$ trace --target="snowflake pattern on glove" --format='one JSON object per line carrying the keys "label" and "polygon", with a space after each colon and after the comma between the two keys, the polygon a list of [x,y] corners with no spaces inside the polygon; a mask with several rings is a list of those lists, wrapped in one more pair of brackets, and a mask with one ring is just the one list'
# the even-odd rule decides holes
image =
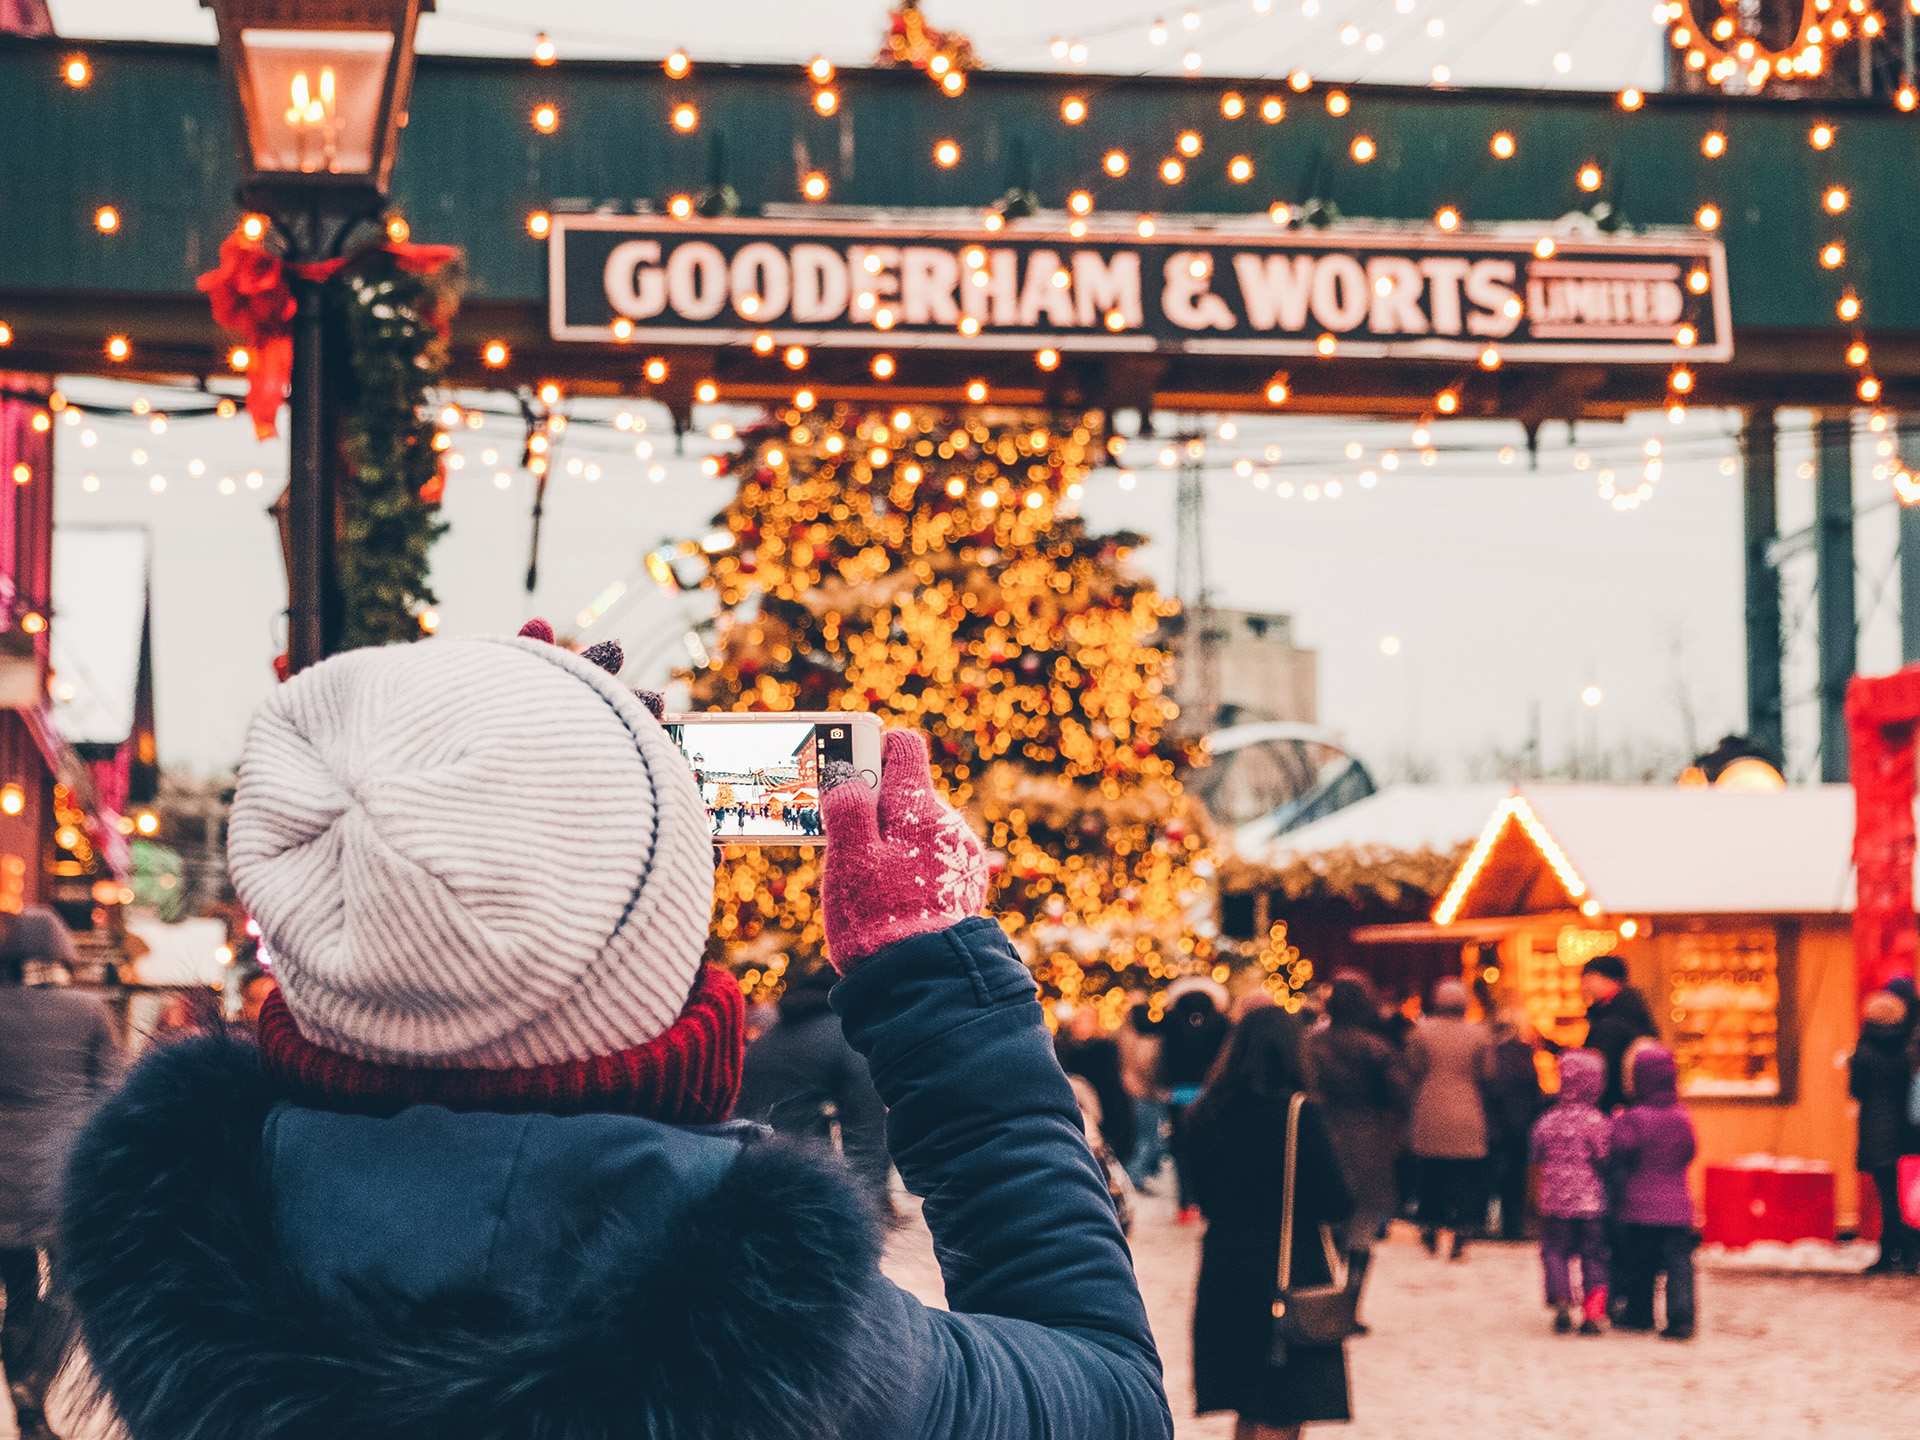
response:
{"label": "snowflake pattern on glove", "polygon": [[963,817],[949,808],[934,839],[935,860],[941,868],[934,887],[944,910],[970,914],[977,912],[984,902],[991,874],[982,847]]}

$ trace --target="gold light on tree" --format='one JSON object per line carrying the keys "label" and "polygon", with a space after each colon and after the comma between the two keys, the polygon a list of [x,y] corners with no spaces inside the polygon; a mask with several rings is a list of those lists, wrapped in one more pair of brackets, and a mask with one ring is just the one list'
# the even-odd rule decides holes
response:
{"label": "gold light on tree", "polygon": [[[1163,981],[1213,965],[1207,854],[1180,777],[1193,756],[1170,732],[1179,713],[1168,693],[1170,659],[1155,637],[1175,605],[1128,571],[1136,535],[1090,536],[1075,507],[1085,474],[1106,456],[1098,415],[847,409],[782,415],[747,435],[730,468],[740,489],[703,541],[687,543],[653,570],[711,590],[723,614],[710,662],[690,676],[696,709],[861,710],[926,732],[944,791],[973,817],[996,857],[989,907],[1021,948],[1050,1000]],[[823,956],[816,858],[736,848],[721,869],[715,928],[750,995],[775,993],[787,972],[808,969]]]}

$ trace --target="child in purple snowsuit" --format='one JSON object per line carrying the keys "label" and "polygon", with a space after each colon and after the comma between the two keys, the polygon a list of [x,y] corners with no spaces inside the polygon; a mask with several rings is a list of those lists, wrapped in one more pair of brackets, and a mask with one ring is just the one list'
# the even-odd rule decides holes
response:
{"label": "child in purple snowsuit", "polygon": [[1630,1058],[1632,1104],[1613,1119],[1610,1138],[1619,1248],[1615,1259],[1623,1309],[1617,1324],[1622,1329],[1645,1331],[1654,1329],[1654,1293],[1657,1277],[1666,1275],[1666,1339],[1691,1339],[1696,1323],[1693,1258],[1696,1237],[1687,1174],[1697,1148],[1695,1131],[1677,1096],[1677,1070],[1674,1055],[1662,1045],[1641,1043]]}
{"label": "child in purple snowsuit", "polygon": [[1597,1106],[1607,1076],[1604,1057],[1585,1049],[1564,1052],[1560,1059],[1560,1090],[1556,1104],[1536,1122],[1531,1133],[1531,1160],[1539,1169],[1538,1209],[1541,1217],[1541,1251],[1548,1304],[1555,1310],[1555,1332],[1566,1333],[1573,1329],[1572,1310],[1575,1301],[1571,1264],[1578,1259],[1584,1312],[1581,1334],[1599,1334],[1608,1305],[1607,1170],[1611,1127]]}

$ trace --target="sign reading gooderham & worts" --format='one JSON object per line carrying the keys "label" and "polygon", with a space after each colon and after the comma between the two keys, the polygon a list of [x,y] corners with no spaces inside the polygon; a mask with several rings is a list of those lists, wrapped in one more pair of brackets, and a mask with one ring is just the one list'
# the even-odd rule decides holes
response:
{"label": "sign reading gooderham & worts", "polygon": [[1716,238],[1688,236],[1541,240],[1533,234],[1463,236],[1380,230],[1261,232],[1205,231],[1070,235],[1022,228],[994,233],[878,222],[678,221],[652,216],[555,214],[549,244],[551,336],[559,341],[612,342],[623,317],[633,339],[672,344],[734,343],[768,332],[780,343],[877,348],[952,344],[1013,349],[1049,345],[1070,351],[1170,351],[1280,357],[1313,353],[1331,335],[1340,354],[1367,357],[1477,357],[1491,344],[1505,359],[1620,362],[1725,361],[1733,353],[1723,246]]}

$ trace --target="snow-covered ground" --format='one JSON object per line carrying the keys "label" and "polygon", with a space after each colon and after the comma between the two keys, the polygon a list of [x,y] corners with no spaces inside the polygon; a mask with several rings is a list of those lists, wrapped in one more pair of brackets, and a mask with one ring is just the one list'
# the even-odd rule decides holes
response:
{"label": "snow-covered ground", "polygon": [[[1345,1440],[1405,1440],[1409,1437],[1564,1436],[1571,1440],[1673,1440],[1684,1437],[1874,1440],[1920,1435],[1920,1282],[1707,1262],[1700,1277],[1702,1333],[1688,1345],[1628,1335],[1594,1339],[1553,1336],[1540,1303],[1537,1260],[1531,1247],[1481,1245],[1459,1265],[1426,1257],[1404,1231],[1380,1251],[1366,1302],[1373,1335],[1349,1345],[1356,1422],[1341,1433]],[[1140,1199],[1133,1240],[1136,1260],[1164,1357],[1180,1440],[1229,1440],[1232,1416],[1192,1417],[1188,1333],[1200,1230],[1175,1226],[1165,1199]],[[928,1236],[908,1199],[908,1219],[891,1243],[886,1268],[897,1281],[934,1304],[943,1295]],[[0,1440],[13,1440],[10,1418],[0,1400]],[[73,1440],[108,1440],[98,1429]]]}
{"label": "snow-covered ground", "polygon": [[[1679,1437],[1819,1437],[1823,1440],[1877,1440],[1920,1433],[1920,1282],[1703,1264],[1700,1279],[1701,1334],[1687,1344],[1623,1335],[1598,1339],[1554,1336],[1541,1300],[1537,1257],[1532,1247],[1481,1244],[1458,1265],[1427,1257],[1404,1229],[1381,1252],[1368,1285],[1366,1315],[1374,1333],[1349,1345],[1355,1423],[1347,1427],[1309,1427],[1330,1440],[1405,1440],[1409,1437],[1564,1436],[1571,1440],[1675,1440]],[[1154,1328],[1160,1342],[1180,1440],[1229,1440],[1232,1416],[1192,1417],[1189,1329],[1200,1229],[1175,1226],[1165,1199],[1141,1198],[1132,1241]],[[926,1232],[915,1220],[894,1237],[886,1267],[897,1281],[934,1304],[942,1293]]]}

